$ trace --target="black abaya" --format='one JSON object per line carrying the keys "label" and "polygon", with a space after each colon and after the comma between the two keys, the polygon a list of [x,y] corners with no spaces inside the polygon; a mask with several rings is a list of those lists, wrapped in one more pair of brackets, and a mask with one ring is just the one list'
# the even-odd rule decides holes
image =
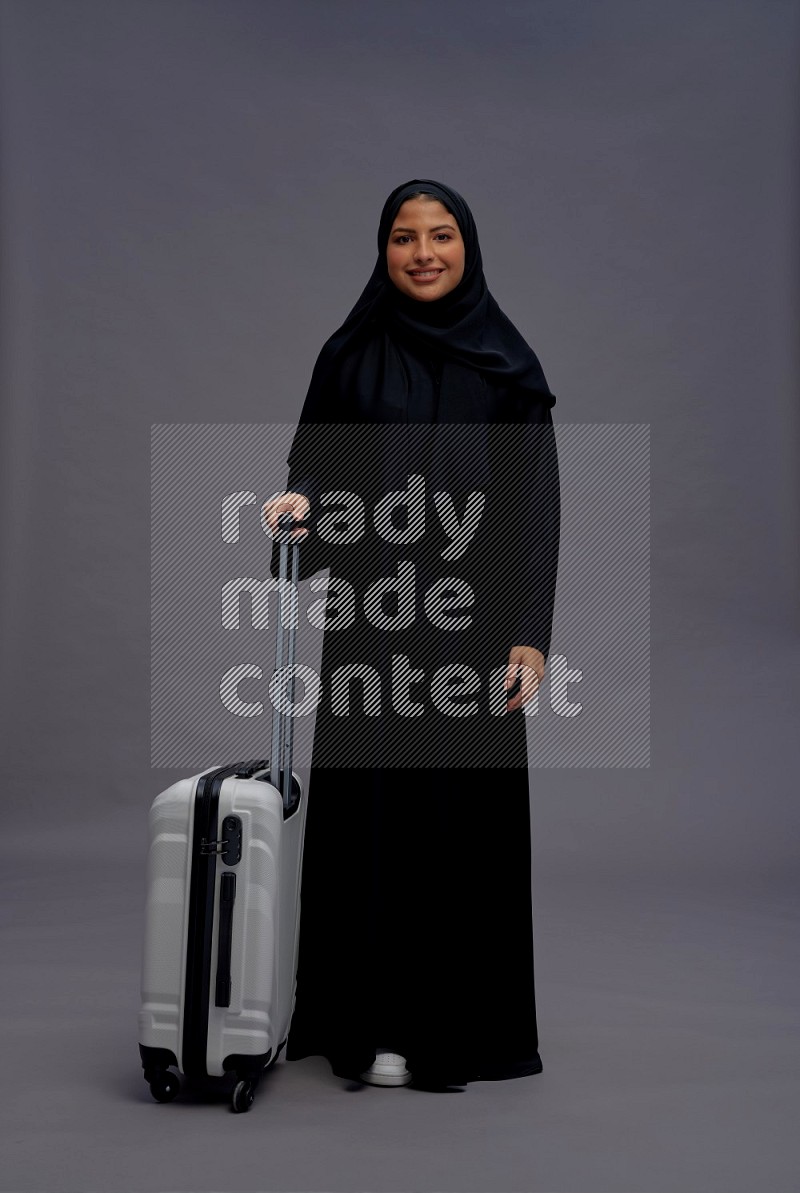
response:
{"label": "black abaya", "polygon": [[386,1045],[404,1055],[415,1079],[447,1084],[521,1075],[540,1071],[534,989],[528,782],[526,770],[329,770],[313,768],[309,794],[301,903],[300,953],[296,1005],[286,1052],[287,1059],[325,1054],[337,1076],[354,1079],[375,1060],[376,1046]]}
{"label": "black abaya", "polygon": [[[303,870],[297,998],[286,1054],[288,1059],[325,1054],[337,1076],[354,1079],[374,1062],[376,1046],[387,1045],[404,1055],[415,1081],[447,1085],[540,1072],[533,974],[529,798],[525,718],[521,709],[500,717],[489,715],[482,702],[478,716],[433,718],[429,700],[419,721],[394,715],[387,701],[379,718],[363,718],[359,684],[352,684],[350,716],[334,716],[330,698],[318,705],[309,789]],[[525,607],[518,581],[500,587],[514,598],[505,617],[497,608],[497,577],[510,578],[516,534],[503,537],[497,486],[488,486],[487,520],[478,561],[469,568],[445,564],[433,550],[368,546],[350,557],[342,550],[330,573],[347,574],[361,596],[368,581],[395,571],[394,556],[415,558],[421,590],[438,576],[465,571],[476,592],[473,634],[436,636],[425,622],[395,636],[370,629],[362,618],[347,632],[325,633],[321,670],[322,693],[329,696],[333,673],[345,663],[368,661],[387,679],[390,653],[404,652],[430,676],[435,665],[447,659],[472,665],[483,681],[490,667],[504,667],[511,645],[528,643],[509,629],[513,607]],[[492,386],[494,422],[508,415],[509,394]],[[508,456],[502,454],[502,509],[508,497]],[[403,465],[420,466],[413,452]],[[433,411],[416,410],[421,423]],[[558,484],[551,468],[549,486]]]}
{"label": "black abaya", "polygon": [[[300,548],[301,579],[328,565],[331,577],[346,577],[356,591],[354,624],[325,632],[305,833],[296,1003],[286,1051],[289,1060],[322,1053],[338,1076],[355,1078],[373,1063],[378,1045],[404,1054],[415,1081],[447,1085],[541,1072],[534,996],[530,814],[524,710],[499,715],[489,707],[489,674],[506,666],[511,646],[528,645],[549,653],[559,534],[559,486],[549,391],[537,359],[487,293],[471,213],[454,191],[439,188],[456,210],[468,251],[464,283],[416,317],[413,300],[400,301],[380,273],[387,226],[405,191],[400,187],[383,211],[377,269],[355,309],[319,357],[292,451],[287,489],[307,493],[317,515],[320,495],[354,489],[370,504],[385,493],[404,489],[411,473],[426,477],[430,518],[433,490],[449,492],[460,517],[473,491],[485,494],[485,511],[469,548],[458,560],[443,559],[434,515],[417,543],[390,544],[369,525],[359,544],[335,547],[311,533]],[[413,561],[418,587],[413,621],[399,632],[376,628],[363,614],[363,595],[373,580],[396,574],[400,560]],[[445,575],[467,580],[474,597],[469,628],[454,632],[432,625],[422,595]],[[433,699],[431,677],[444,664],[467,665],[481,680],[474,698],[475,713],[450,716]],[[380,677],[380,716],[367,716],[361,682],[349,683],[349,709],[331,699],[334,675],[344,664],[367,663]],[[423,711],[408,717],[390,698],[392,663],[402,654],[425,678],[407,691]],[[359,438],[360,423],[382,431],[376,440]]]}

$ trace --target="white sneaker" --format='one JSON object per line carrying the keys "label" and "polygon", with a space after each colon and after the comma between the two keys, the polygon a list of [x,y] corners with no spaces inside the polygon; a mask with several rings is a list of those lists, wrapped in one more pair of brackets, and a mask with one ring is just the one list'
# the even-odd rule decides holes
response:
{"label": "white sneaker", "polygon": [[406,1068],[406,1058],[397,1053],[382,1049],[377,1049],[375,1061],[369,1069],[360,1074],[360,1078],[364,1083],[383,1086],[399,1086],[408,1084],[412,1079],[412,1075]]}

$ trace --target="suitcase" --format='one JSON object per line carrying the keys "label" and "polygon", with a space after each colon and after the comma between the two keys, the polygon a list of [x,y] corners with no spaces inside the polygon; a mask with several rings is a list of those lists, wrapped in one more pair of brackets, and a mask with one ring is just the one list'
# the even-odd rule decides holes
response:
{"label": "suitcase", "polygon": [[[285,1044],[295,1003],[305,802],[300,781],[292,770],[293,721],[274,707],[270,757],[214,767],[173,784],[154,799],[149,816],[149,844],[139,1040],[144,1076],[156,1101],[171,1102],[180,1091],[179,1069],[188,1079],[230,1075],[233,1111],[249,1111],[259,1079],[276,1061]],[[285,627],[277,614],[276,670],[282,668]],[[280,580],[286,579],[289,542],[280,542]],[[288,667],[294,663],[295,616],[288,630]],[[292,542],[292,584],[297,585],[299,544]],[[287,511],[279,520],[279,529],[288,531],[299,525]],[[287,687],[294,699],[294,678]]]}

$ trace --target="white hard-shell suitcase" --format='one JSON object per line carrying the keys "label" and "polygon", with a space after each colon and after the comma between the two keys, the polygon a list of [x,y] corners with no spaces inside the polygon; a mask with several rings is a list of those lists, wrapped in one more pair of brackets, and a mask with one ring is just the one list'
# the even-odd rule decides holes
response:
{"label": "white hard-shell suitcase", "polygon": [[[300,781],[292,770],[292,718],[274,707],[270,758],[281,762],[273,768],[267,758],[217,767],[173,784],[154,799],[149,816],[149,845],[139,1044],[145,1079],[157,1101],[173,1101],[181,1086],[174,1067],[190,1078],[235,1074],[231,1108],[238,1113],[250,1109],[259,1077],[274,1064],[286,1042],[295,1002],[305,804]],[[283,666],[284,627],[278,615],[276,672]],[[288,668],[294,664],[295,618],[288,629]],[[280,579],[286,580],[288,543],[280,542]],[[299,545],[292,542],[292,585],[297,583]],[[278,519],[282,532],[295,528],[289,513]]]}

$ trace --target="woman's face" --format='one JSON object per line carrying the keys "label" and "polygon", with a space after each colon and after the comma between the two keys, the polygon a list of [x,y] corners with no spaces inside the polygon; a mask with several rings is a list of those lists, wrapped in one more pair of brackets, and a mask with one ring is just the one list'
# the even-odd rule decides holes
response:
{"label": "woman's face", "polygon": [[430,301],[440,298],[454,288],[463,277],[465,262],[465,248],[455,217],[437,200],[411,199],[403,203],[394,219],[387,246],[387,265],[389,277],[399,290],[410,297],[423,301]]}

